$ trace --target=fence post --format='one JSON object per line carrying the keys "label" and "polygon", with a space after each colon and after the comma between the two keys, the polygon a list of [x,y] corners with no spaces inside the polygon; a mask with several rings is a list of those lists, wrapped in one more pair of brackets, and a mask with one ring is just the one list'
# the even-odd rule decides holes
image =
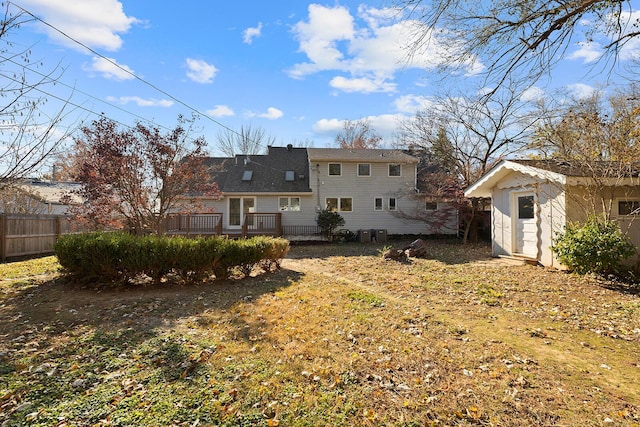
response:
{"label": "fence post", "polygon": [[58,215],[55,219],[55,235],[56,233],[55,240],[58,240],[62,233],[62,223],[61,225],[62,218],[59,216]]}
{"label": "fence post", "polygon": [[0,217],[0,259],[3,263],[6,259],[7,241],[7,224],[6,215],[2,214]]}

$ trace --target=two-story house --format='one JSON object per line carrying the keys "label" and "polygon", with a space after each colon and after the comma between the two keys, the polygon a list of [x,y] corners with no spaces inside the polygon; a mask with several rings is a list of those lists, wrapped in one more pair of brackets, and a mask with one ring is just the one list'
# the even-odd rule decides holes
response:
{"label": "two-story house", "polygon": [[219,232],[230,234],[241,231],[258,233],[275,227],[287,237],[316,233],[316,215],[321,210],[327,208],[336,210],[345,220],[344,228],[354,232],[361,230],[384,230],[385,234],[455,234],[457,230],[457,213],[450,209],[447,214],[448,227],[426,221],[430,213],[443,208],[446,204],[426,202],[417,189],[417,168],[419,159],[400,150],[385,149],[294,148],[290,144],[286,147],[270,147],[265,155],[238,155],[232,158],[208,158],[207,162],[222,193],[220,198],[201,198],[202,208],[219,214]]}

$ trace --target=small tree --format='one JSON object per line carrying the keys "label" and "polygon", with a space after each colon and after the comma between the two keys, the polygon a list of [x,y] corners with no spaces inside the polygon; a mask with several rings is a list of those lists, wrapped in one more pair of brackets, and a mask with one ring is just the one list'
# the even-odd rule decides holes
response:
{"label": "small tree", "polygon": [[76,139],[74,169],[78,175],[74,178],[83,185],[78,193],[86,201],[73,213],[95,227],[127,227],[138,232],[144,230],[159,231],[163,220],[170,212],[187,211],[199,208],[197,195],[219,195],[217,184],[211,180],[208,168],[204,161],[206,143],[203,138],[189,139],[192,121],[179,117],[177,127],[164,135],[159,128],[139,123],[132,129],[120,130],[114,121],[103,117],[82,130],[82,136]]}
{"label": "small tree", "polygon": [[336,228],[345,225],[345,220],[339,213],[329,209],[324,209],[318,213],[317,220],[317,224],[321,229],[323,234],[327,236],[330,241],[332,238],[333,232]]}
{"label": "small tree", "polygon": [[609,274],[618,272],[622,261],[636,253],[635,247],[621,231],[616,222],[593,216],[585,223],[572,223],[567,225],[564,232],[558,235],[554,240],[551,248],[561,263],[574,272],[581,274],[593,273],[600,274]]}

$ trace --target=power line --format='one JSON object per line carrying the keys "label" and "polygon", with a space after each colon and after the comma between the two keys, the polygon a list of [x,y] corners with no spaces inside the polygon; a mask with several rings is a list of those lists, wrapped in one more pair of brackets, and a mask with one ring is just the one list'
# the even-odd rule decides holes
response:
{"label": "power line", "polygon": [[9,2],[28,15],[75,43],[82,47],[93,54],[107,61],[112,65],[136,79],[173,100],[181,105],[221,127],[239,136],[243,136],[238,132],[197,109],[160,88],[154,84],[138,76],[129,70],[121,66],[111,59],[106,57],[85,44],[70,36],[63,31],[51,24],[14,2]]}
{"label": "power line", "polygon": [[[0,60],[8,61],[22,68],[40,76],[50,80],[47,82],[43,80],[44,83],[58,84],[70,89],[74,92],[87,96],[108,106],[121,111],[137,118],[143,121],[151,123],[163,129],[171,131],[171,129],[163,125],[158,124],[149,119],[125,109],[119,106],[106,101],[100,98],[83,91],[60,80],[51,78],[46,74],[39,71],[33,68],[17,62],[9,58],[0,55]],[[85,109],[85,110],[97,116],[100,116],[104,114]],[[123,124],[118,122],[116,123]]]}

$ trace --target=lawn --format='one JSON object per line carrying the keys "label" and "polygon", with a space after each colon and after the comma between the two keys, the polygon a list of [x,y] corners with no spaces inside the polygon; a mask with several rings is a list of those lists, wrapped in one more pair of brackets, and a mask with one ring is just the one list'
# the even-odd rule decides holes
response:
{"label": "lawn", "polygon": [[640,299],[634,290],[618,284],[527,265],[515,265],[489,258],[488,246],[463,246],[451,241],[429,241],[429,257],[402,263],[380,258],[381,245],[360,244],[293,246],[280,271],[249,278],[188,285],[172,284],[120,287],[89,283],[71,283],[58,274],[54,257],[0,265],[0,396],[0,425],[61,426],[388,426],[631,426],[640,424]]}

